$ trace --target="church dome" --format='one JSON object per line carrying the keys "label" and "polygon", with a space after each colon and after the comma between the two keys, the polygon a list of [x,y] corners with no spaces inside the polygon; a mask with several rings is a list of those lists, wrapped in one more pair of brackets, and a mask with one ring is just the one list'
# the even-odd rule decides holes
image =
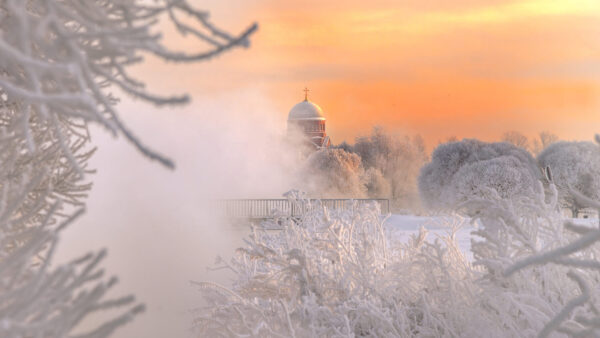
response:
{"label": "church dome", "polygon": [[322,109],[316,104],[307,100],[304,100],[293,107],[290,111],[288,117],[288,121],[293,120],[325,120]]}

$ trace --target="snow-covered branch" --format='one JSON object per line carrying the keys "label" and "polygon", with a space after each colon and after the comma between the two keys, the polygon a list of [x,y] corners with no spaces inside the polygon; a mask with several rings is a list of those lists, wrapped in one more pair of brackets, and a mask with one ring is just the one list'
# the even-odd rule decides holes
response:
{"label": "snow-covered branch", "polygon": [[[451,236],[444,242],[425,242],[426,230],[407,244],[389,240],[377,205],[351,206],[344,210],[330,210],[316,202],[296,200],[302,195],[289,193],[290,202],[317,203],[300,219],[278,219],[255,229],[232,261],[221,264],[236,273],[236,279],[232,287],[228,288],[209,283],[200,283],[200,291],[206,296],[207,306],[199,311],[195,324],[200,336],[226,336],[230,335],[320,337],[441,335],[455,336],[463,330],[456,327],[457,323],[466,323],[467,312],[448,311],[451,305],[466,309],[475,302],[474,295],[467,290],[473,285],[470,266]],[[283,230],[276,232],[268,231],[277,224],[283,224]]]}
{"label": "snow-covered branch", "polygon": [[[145,309],[131,295],[107,300],[105,295],[117,281],[115,277],[106,279],[100,264],[106,252],[91,253],[62,265],[53,264],[53,256],[61,231],[76,220],[84,211],[85,199],[90,188],[88,161],[96,149],[90,145],[89,124],[96,123],[126,137],[145,155],[173,168],[170,160],[145,146],[121,121],[115,106],[119,99],[108,91],[118,87],[123,93],[157,105],[186,103],[187,95],[163,97],[147,92],[143,82],[128,74],[128,66],[142,62],[145,53],[152,53],[170,61],[190,62],[206,60],[237,46],[248,46],[248,38],[258,27],[253,25],[239,35],[230,35],[210,23],[207,13],[195,10],[183,0],[163,1],[113,0],[0,0],[0,337],[106,337]],[[189,33],[207,43],[207,49],[193,53],[173,52],[162,46],[160,35],[152,32],[162,15],[171,20],[183,34]],[[93,328],[88,317],[106,309],[112,318]],[[194,22],[193,26],[178,19],[180,14],[190,16]]]}
{"label": "snow-covered branch", "polygon": [[[255,23],[238,35],[231,35],[213,25],[208,18],[208,13],[196,10],[183,0],[169,1],[154,1],[150,7],[142,1],[132,0],[94,1],[20,0],[1,0],[0,8],[0,86],[8,96],[10,101],[21,105],[20,110],[26,110],[58,129],[55,120],[59,117],[77,117],[89,122],[99,123],[115,134],[120,133],[130,141],[145,155],[169,167],[174,166],[170,160],[148,148],[123,124],[115,108],[116,99],[106,90],[115,85],[127,94],[157,105],[186,103],[189,99],[187,95],[162,97],[147,92],[142,81],[133,78],[127,71],[128,66],[142,62],[144,53],[151,53],[169,61],[184,62],[204,61],[236,47],[249,45],[249,36],[258,29]],[[207,43],[207,49],[193,53],[169,51],[161,42],[161,35],[151,32],[163,15],[170,19],[181,34],[190,34]],[[179,15],[186,15],[194,19],[193,25],[179,20]],[[21,127],[26,130],[29,126],[24,122]]]}

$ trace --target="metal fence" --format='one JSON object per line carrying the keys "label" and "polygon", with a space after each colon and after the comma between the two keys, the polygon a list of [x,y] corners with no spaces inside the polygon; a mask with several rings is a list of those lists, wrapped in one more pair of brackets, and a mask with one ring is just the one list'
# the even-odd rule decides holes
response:
{"label": "metal fence", "polygon": [[296,201],[292,202],[286,199],[229,199],[227,200],[221,200],[217,201],[217,211],[221,214],[229,218],[241,218],[256,219],[271,218],[277,216],[297,217],[301,216],[312,208],[321,206],[321,205],[334,210],[348,208],[354,204],[361,205],[375,202],[379,204],[382,214],[387,214],[390,210],[390,204],[388,199],[312,199],[308,201]]}

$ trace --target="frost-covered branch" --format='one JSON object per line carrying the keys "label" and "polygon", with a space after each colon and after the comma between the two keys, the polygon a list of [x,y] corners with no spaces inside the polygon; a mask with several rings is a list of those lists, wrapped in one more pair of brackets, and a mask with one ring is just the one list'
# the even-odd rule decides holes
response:
{"label": "frost-covered branch", "polygon": [[[174,166],[170,160],[146,147],[121,121],[115,108],[116,99],[107,90],[113,85],[130,95],[157,105],[186,103],[189,99],[187,95],[162,97],[147,92],[142,82],[132,77],[127,71],[128,66],[142,62],[145,53],[151,53],[169,61],[182,62],[195,62],[209,59],[235,47],[249,45],[249,36],[258,29],[255,23],[238,35],[231,35],[213,25],[208,18],[208,13],[196,10],[184,0],[153,2],[151,7],[138,0],[84,1],[34,0],[30,1],[12,0],[1,0],[0,8],[0,86],[8,96],[11,102],[18,103],[21,110],[28,111],[58,129],[56,118],[77,117],[85,121],[99,123],[115,134],[120,133],[130,141],[145,155],[169,167]],[[193,53],[169,51],[161,42],[161,35],[152,32],[164,13],[183,35],[190,34],[207,43],[207,49]],[[193,18],[193,24],[188,24],[179,19],[179,14]],[[28,133],[28,123],[24,123],[20,126]]]}
{"label": "frost-covered branch", "polygon": [[[86,163],[95,150],[88,145],[89,138],[86,125],[59,115],[52,125],[33,115],[29,115],[21,110],[19,105],[2,100],[0,104],[0,326],[0,337],[58,337],[79,334],[83,337],[106,337],[120,326],[126,323],[143,310],[143,306],[136,303],[134,298],[129,296],[112,301],[104,299],[106,293],[116,282],[115,278],[104,281],[102,270],[97,267],[106,253],[90,254],[61,266],[53,266],[52,262],[60,231],[73,222],[83,213],[84,200],[92,183],[82,181],[82,173],[91,173]],[[121,314],[114,314],[114,319],[95,329],[85,330],[77,327],[86,317],[95,312],[121,308]],[[22,128],[23,118],[28,118],[28,128]]]}
{"label": "frost-covered branch", "polygon": [[[145,146],[121,121],[115,106],[119,99],[109,91],[118,88],[124,93],[157,105],[186,103],[188,99],[186,95],[161,97],[146,91],[144,83],[128,74],[129,66],[142,62],[144,54],[151,53],[168,60],[185,62],[202,61],[238,46],[248,46],[248,37],[257,29],[255,24],[237,36],[227,34],[210,23],[207,13],[195,10],[184,1],[92,0],[0,0],[0,337],[106,337],[144,310],[144,306],[136,302],[132,295],[106,300],[106,294],[117,282],[116,278],[105,278],[103,270],[99,266],[106,252],[91,253],[62,265],[53,264],[53,256],[61,231],[77,219],[84,211],[85,199],[90,188],[88,161],[96,149],[90,145],[89,124],[96,123],[127,138],[146,156],[172,167],[170,160]],[[171,19],[182,33],[190,33],[208,43],[207,49],[194,53],[171,52],[161,44],[161,35],[152,32],[162,16]],[[88,317],[106,309],[112,318],[93,328]],[[190,16],[195,24],[188,24],[178,18],[180,14]]]}

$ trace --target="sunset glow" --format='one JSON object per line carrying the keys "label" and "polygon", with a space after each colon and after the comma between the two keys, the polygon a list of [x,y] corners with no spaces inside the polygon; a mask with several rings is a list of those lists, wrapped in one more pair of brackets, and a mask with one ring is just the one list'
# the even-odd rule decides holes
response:
{"label": "sunset glow", "polygon": [[[226,55],[209,67],[197,68],[198,76],[183,80],[199,91],[192,95],[248,89],[260,91],[282,116],[302,97],[304,85],[311,88],[311,98],[323,108],[330,123],[330,133],[334,142],[351,141],[358,135],[366,133],[374,125],[384,125],[392,131],[423,134],[430,146],[450,136],[495,139],[505,130],[517,130],[530,135],[546,129],[568,139],[590,139],[600,126],[600,105],[598,99],[600,80],[600,2],[591,0],[532,1],[433,1],[398,4],[394,1],[302,1],[236,1],[206,3],[216,20],[229,20],[233,30],[243,27],[243,18],[256,20],[261,25],[251,47],[241,55]],[[237,8],[232,19],[231,8]]]}

